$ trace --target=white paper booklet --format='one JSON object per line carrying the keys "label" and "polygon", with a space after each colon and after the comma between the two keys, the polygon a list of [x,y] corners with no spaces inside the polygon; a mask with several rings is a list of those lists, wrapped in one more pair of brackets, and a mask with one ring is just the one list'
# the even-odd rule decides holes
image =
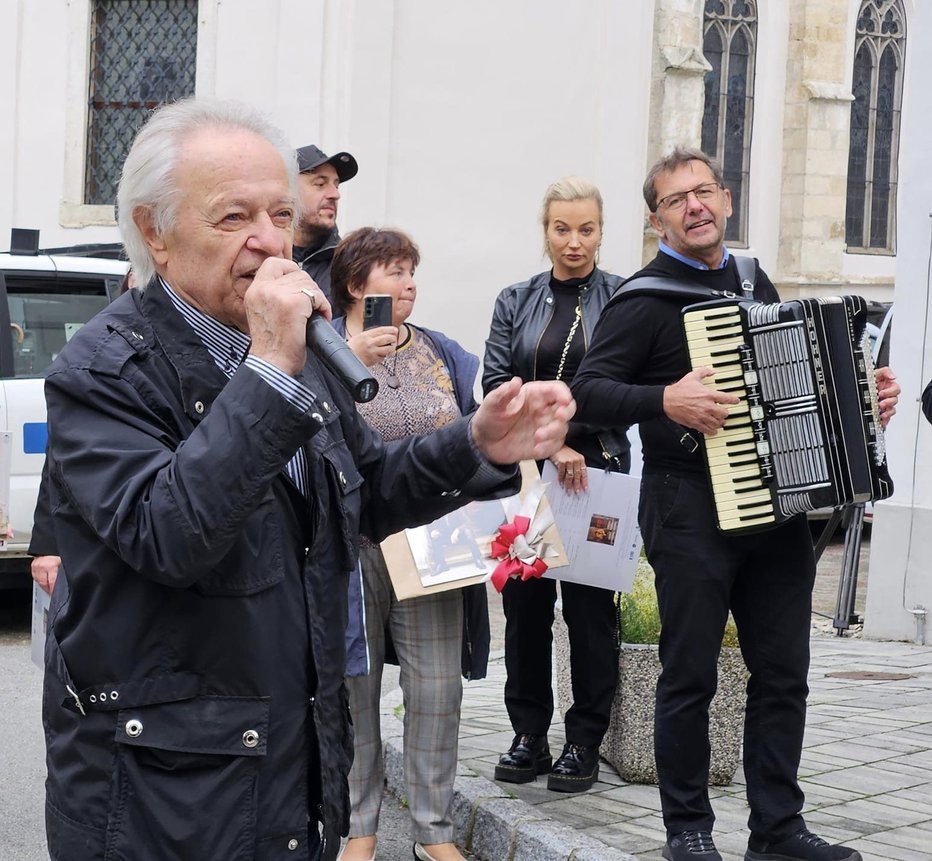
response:
{"label": "white paper booklet", "polygon": [[588,468],[589,492],[577,496],[564,492],[557,481],[556,468],[548,461],[543,468],[542,479],[547,484],[547,495],[570,565],[546,572],[544,577],[626,592],[630,590],[635,574],[642,544],[637,519],[640,477]]}

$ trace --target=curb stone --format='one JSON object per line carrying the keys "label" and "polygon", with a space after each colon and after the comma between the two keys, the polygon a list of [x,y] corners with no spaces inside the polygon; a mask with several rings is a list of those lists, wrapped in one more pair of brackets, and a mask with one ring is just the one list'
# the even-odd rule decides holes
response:
{"label": "curb stone", "polygon": [[[532,805],[510,796],[505,789],[460,764],[455,781],[452,814],[457,841],[475,855],[479,861],[638,861],[637,857],[608,846],[597,839],[541,814]],[[398,713],[402,700],[401,689],[394,689],[381,699],[381,714],[385,776],[389,791],[400,799],[405,799],[403,760],[403,724]]]}

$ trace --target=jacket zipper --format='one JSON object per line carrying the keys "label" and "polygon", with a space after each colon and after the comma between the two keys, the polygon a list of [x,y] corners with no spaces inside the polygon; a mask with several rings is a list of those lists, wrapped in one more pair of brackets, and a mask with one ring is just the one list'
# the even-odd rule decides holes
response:
{"label": "jacket zipper", "polygon": [[[550,292],[549,298],[551,299],[550,305],[551,311],[550,317],[546,320],[545,325],[541,328],[540,333],[536,342],[533,357],[532,379],[537,381],[537,367],[539,346],[544,333],[552,320],[555,313],[554,301],[552,291]],[[548,285],[548,292],[550,289]]]}

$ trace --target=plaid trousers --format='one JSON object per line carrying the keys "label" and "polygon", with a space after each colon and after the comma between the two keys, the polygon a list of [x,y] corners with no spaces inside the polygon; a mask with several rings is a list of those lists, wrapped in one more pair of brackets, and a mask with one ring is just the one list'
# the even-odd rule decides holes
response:
{"label": "plaid trousers", "polygon": [[349,777],[351,812],[349,837],[376,835],[384,781],[379,705],[385,653],[385,632],[388,628],[400,665],[400,683],[404,700],[404,763],[407,800],[413,826],[413,840],[427,844],[451,842],[455,836],[450,813],[457,764],[459,719],[462,696],[461,665],[463,613],[461,592],[457,589],[398,602],[395,597],[380,549],[362,547],[361,558],[365,596],[366,630],[370,654],[371,674],[346,678],[355,733],[354,762]]}

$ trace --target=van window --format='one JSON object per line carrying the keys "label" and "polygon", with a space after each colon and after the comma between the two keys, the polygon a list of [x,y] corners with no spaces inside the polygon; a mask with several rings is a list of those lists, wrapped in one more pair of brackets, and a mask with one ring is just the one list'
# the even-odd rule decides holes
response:
{"label": "van window", "polygon": [[5,279],[13,352],[13,376],[17,378],[43,376],[62,348],[83,325],[107,305],[108,301],[103,281],[76,279],[72,281],[61,279],[40,282],[9,276]]}

